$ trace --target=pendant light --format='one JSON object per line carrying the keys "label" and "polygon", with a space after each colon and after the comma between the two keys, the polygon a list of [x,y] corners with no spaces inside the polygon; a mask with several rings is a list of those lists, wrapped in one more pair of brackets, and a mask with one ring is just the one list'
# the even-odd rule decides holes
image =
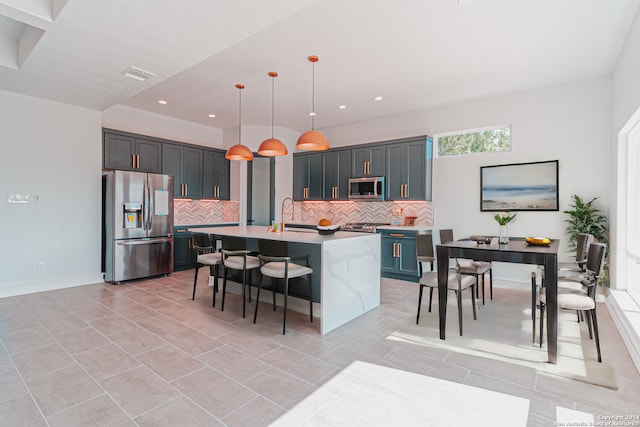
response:
{"label": "pendant light", "polygon": [[239,129],[238,144],[232,146],[228,149],[226,153],[225,158],[229,160],[238,161],[246,160],[249,161],[254,159],[253,154],[251,150],[247,147],[241,144],[242,140],[241,139],[242,106],[241,97],[242,89],[244,89],[244,84],[236,84],[236,86],[239,90]]}
{"label": "pendant light", "polygon": [[257,152],[261,155],[270,157],[287,155],[288,153],[287,149],[283,142],[275,138],[274,137],[274,93],[275,79],[278,75],[278,72],[272,71],[267,74],[272,78],[272,106],[271,111],[272,115],[271,126],[271,137],[263,141],[260,145]]}
{"label": "pendant light", "polygon": [[312,55],[307,58],[312,64],[312,110],[309,114],[312,118],[312,129],[304,133],[298,138],[296,146],[299,149],[309,151],[323,151],[329,149],[329,145],[328,140],[322,132],[315,130],[314,126],[315,112],[315,63],[319,60],[318,56]]}

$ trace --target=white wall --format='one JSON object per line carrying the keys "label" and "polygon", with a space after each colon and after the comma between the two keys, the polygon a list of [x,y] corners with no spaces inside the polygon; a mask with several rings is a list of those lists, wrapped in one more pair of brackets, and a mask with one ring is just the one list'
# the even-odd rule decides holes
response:
{"label": "white wall", "polygon": [[223,148],[223,130],[193,123],[120,105],[116,105],[105,110],[102,114],[102,127],[109,128],[150,136],[215,148]]}
{"label": "white wall", "polygon": [[[563,240],[560,257],[567,258],[565,228],[563,209],[568,209],[571,195],[576,194],[587,199],[598,196],[605,211],[609,210],[611,203],[610,191],[611,187],[610,173],[611,85],[610,75],[561,85],[472,101],[323,130],[333,146],[337,146],[424,134],[434,135],[439,133],[505,124],[512,124],[512,151],[507,153],[495,153],[434,159],[433,168],[434,229],[453,228],[455,237],[459,238],[475,234],[497,234],[498,227],[491,213],[479,212],[480,166],[559,159],[560,212],[519,212],[517,218],[508,226],[511,236],[543,235]],[[498,265],[494,272],[498,278],[527,281],[529,276],[508,265]]]}
{"label": "white wall", "polygon": [[[619,220],[624,221],[624,213],[618,212],[616,208],[618,196],[626,191],[626,187],[619,184],[618,175],[626,173],[626,168],[618,164],[618,159],[624,164],[624,159],[626,146],[624,141],[618,142],[618,134],[630,118],[640,107],[640,86],[639,82],[640,70],[640,25],[640,11],[638,11],[634,22],[625,42],[614,71],[612,82],[612,109],[613,113],[611,146],[612,150],[611,162],[612,180],[611,192],[613,196],[610,234],[616,238],[617,245],[612,245],[610,256],[611,267],[611,280],[614,285],[617,281],[617,272],[627,268],[623,258],[617,256],[620,247],[624,247],[624,223],[619,224]],[[625,284],[621,284],[621,288],[626,288]]]}
{"label": "white wall", "polygon": [[[99,112],[48,101],[0,90],[0,143],[2,147],[0,160],[0,297],[103,281],[100,271],[101,248],[101,120]],[[7,198],[10,193],[38,195],[39,200],[28,204],[9,204]],[[38,262],[45,262],[45,271],[38,271]]]}

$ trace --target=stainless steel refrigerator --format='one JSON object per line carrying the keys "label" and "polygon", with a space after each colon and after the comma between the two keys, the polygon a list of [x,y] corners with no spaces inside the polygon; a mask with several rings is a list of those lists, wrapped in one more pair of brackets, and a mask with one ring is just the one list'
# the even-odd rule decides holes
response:
{"label": "stainless steel refrigerator", "polygon": [[168,175],[122,171],[114,171],[103,174],[103,248],[105,281],[116,283],[128,280],[160,275],[166,275],[173,271],[173,177]]}

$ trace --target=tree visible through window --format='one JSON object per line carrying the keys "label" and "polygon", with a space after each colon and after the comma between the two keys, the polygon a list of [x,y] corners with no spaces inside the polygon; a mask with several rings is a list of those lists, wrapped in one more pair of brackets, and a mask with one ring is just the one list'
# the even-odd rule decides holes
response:
{"label": "tree visible through window", "polygon": [[481,130],[437,136],[437,156],[442,157],[475,153],[510,151],[510,145],[511,141],[510,134],[510,126],[504,126],[504,127]]}

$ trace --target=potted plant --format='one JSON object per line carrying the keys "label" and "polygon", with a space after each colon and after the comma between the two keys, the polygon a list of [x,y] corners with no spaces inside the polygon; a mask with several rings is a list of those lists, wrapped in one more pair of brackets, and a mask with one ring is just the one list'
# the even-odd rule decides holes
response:
{"label": "potted plant", "polygon": [[579,195],[572,195],[573,204],[569,205],[572,209],[563,211],[570,217],[564,221],[568,224],[566,230],[569,237],[569,242],[575,248],[578,234],[585,233],[591,234],[596,241],[606,244],[608,247],[608,221],[607,217],[595,204],[597,197],[585,202]]}
{"label": "potted plant", "polygon": [[[608,257],[608,221],[607,217],[595,204],[597,197],[594,198],[587,202],[577,195],[572,195],[573,204],[569,205],[572,209],[563,211],[570,217],[564,221],[568,224],[566,230],[569,237],[570,247],[575,249],[578,235],[584,233],[591,234],[597,242],[604,243],[607,247],[607,252],[606,257]],[[608,284],[608,267],[605,261],[600,282],[603,284]]]}

